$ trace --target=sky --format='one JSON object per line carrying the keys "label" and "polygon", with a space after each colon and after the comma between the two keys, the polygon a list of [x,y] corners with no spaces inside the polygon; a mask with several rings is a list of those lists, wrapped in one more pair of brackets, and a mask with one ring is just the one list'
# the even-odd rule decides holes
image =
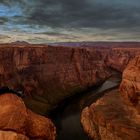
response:
{"label": "sky", "polygon": [[140,0],[0,0],[0,43],[3,43],[19,41],[26,41],[32,43],[39,43],[62,42],[89,41],[140,41]]}

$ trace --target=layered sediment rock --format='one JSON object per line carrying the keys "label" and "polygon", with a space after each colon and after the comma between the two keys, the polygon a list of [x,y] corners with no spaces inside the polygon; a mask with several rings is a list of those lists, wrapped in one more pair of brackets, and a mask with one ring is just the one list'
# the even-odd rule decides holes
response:
{"label": "layered sediment rock", "polygon": [[125,102],[129,104],[127,105],[131,105],[137,108],[137,109],[140,113],[140,97],[139,99],[140,93],[140,73],[139,75],[140,71],[140,56],[137,56],[136,58],[131,61],[127,67],[127,69],[125,69],[123,73],[122,80],[120,87],[121,94]]}
{"label": "layered sediment rock", "polygon": [[[12,43],[14,44],[0,45],[0,87],[5,86],[15,90],[19,90],[23,91],[26,95],[24,99],[25,103],[29,108],[38,113],[44,114],[54,107],[60,102],[66,98],[87,89],[92,86],[99,84],[108,78],[110,74],[110,72],[108,68],[112,68],[121,71],[125,68],[130,59],[132,59],[136,54],[140,52],[138,47],[133,46],[126,44],[121,47],[121,43],[115,45],[110,43],[103,45],[103,43],[95,43],[92,47],[92,45],[84,47],[84,44],[80,47],[68,47],[56,46],[58,47],[43,45],[34,45],[23,43]],[[125,47],[128,45],[130,47]]]}
{"label": "layered sediment rock", "polygon": [[121,98],[121,95],[120,95],[118,90],[117,89],[109,92],[95,103],[93,103],[90,107],[86,107],[83,111],[81,116],[81,120],[83,127],[85,131],[90,137],[91,139],[96,140],[126,140],[124,139],[131,140],[139,140],[140,136],[140,123],[130,115],[132,113],[132,109],[131,112],[129,107],[125,104]]}
{"label": "layered sediment rock", "polygon": [[6,93],[7,94],[0,95],[0,136],[0,140],[29,140],[33,139],[34,140],[54,140],[55,138],[56,132],[55,127],[53,124],[49,119],[36,114],[26,108],[24,103],[22,100],[22,99],[15,95],[14,94]]}
{"label": "layered sediment rock", "polygon": [[140,138],[140,120],[139,99],[140,82],[139,77],[140,67],[140,57],[138,56],[132,60],[124,71],[122,81],[120,86],[120,90],[116,89],[113,90],[105,94],[102,98],[98,100],[90,106],[85,108],[82,112],[81,116],[81,120],[83,127],[85,131],[92,139],[103,140],[125,140],[123,139],[132,140],[139,140]]}
{"label": "layered sediment rock", "polygon": [[121,46],[123,47],[119,46],[121,47],[117,46],[118,47],[113,46],[115,47],[110,48],[110,50],[108,54],[107,55],[106,60],[106,64],[110,67],[118,71],[123,72],[123,71],[131,60],[136,56],[139,54],[140,54],[140,48],[132,46],[133,47],[128,46],[130,47]]}
{"label": "layered sediment rock", "polygon": [[28,45],[26,46],[0,47],[0,87],[5,86],[17,90],[23,90],[26,96],[24,100],[27,106],[38,113],[44,114],[51,108],[64,99],[76,93],[87,89],[88,87],[96,85],[102,82],[110,75],[102,57],[97,51],[93,49],[83,48],[59,47],[55,47],[44,45]]}

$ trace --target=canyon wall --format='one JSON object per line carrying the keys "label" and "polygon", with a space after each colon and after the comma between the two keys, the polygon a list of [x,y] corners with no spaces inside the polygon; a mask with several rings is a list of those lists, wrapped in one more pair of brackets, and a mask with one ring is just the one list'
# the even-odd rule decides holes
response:
{"label": "canyon wall", "polygon": [[139,140],[140,138],[140,101],[139,103],[140,80],[139,76],[140,70],[140,56],[137,56],[129,63],[123,73],[122,81],[119,89],[114,89],[108,92],[101,98],[91,105],[83,110],[81,116],[81,122],[85,131],[89,136],[91,139],[98,140],[125,140],[123,139],[132,140]]}
{"label": "canyon wall", "polygon": [[37,45],[19,46],[0,46],[0,87],[6,86],[12,89],[24,91],[25,96],[24,100],[27,106],[35,112],[43,114],[63,100],[67,97],[84,90],[92,86],[99,84],[108,78],[110,74],[109,73],[108,68],[105,64],[101,54],[96,49],[64,47],[55,47],[44,45]]}
{"label": "canyon wall", "polygon": [[136,56],[139,54],[140,54],[140,49],[139,47],[131,46],[133,47],[128,46],[130,47],[124,46],[115,46],[117,47],[113,46],[115,47],[110,48],[110,50],[108,54],[107,53],[106,63],[108,66],[118,71],[123,72],[123,71],[126,67],[130,60],[131,60]]}
{"label": "canyon wall", "polygon": [[46,45],[16,44],[10,44],[0,45],[0,87],[8,87],[17,91],[23,91],[25,95],[24,101],[27,106],[34,111],[41,114],[44,114],[54,107],[66,98],[75,94],[77,94],[91,87],[99,84],[106,80],[111,74],[110,69],[111,68],[122,72],[127,65],[130,60],[138,53],[140,49],[134,46],[130,47],[124,46],[126,47],[114,46],[107,46],[99,45],[87,47],[82,46],[76,47],[50,46]]}
{"label": "canyon wall", "polygon": [[124,71],[123,73],[122,80],[120,87],[121,94],[123,98],[123,99],[128,106],[130,106],[134,107],[137,111],[139,114],[140,112],[140,73],[139,75],[140,71],[140,56],[136,56],[135,59],[132,60]]}

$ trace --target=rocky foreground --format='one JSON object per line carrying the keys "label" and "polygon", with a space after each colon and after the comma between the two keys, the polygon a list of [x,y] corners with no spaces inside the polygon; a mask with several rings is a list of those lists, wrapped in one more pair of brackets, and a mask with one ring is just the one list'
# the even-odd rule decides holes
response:
{"label": "rocky foreground", "polygon": [[122,80],[120,87],[120,89],[116,89],[112,90],[105,94],[102,98],[98,100],[90,106],[85,108],[82,112],[81,117],[81,122],[85,131],[89,136],[91,139],[98,140],[139,140],[140,138],[140,97],[139,99],[140,93],[140,62],[140,56],[135,57],[132,61],[131,61],[125,70],[124,69]]}
{"label": "rocky foreground", "polygon": [[30,110],[26,108],[24,103],[21,98],[13,94],[8,93],[4,93],[6,94],[0,95],[0,140],[55,140],[56,132],[55,127],[51,121],[51,120],[42,116],[38,115],[34,113]]}

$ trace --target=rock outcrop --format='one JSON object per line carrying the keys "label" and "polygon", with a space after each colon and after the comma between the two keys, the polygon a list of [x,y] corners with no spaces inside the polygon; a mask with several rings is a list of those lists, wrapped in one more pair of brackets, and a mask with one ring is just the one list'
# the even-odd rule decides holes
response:
{"label": "rock outcrop", "polygon": [[120,87],[121,94],[125,102],[129,105],[131,105],[137,108],[138,111],[140,112],[140,84],[140,56],[136,56],[138,57],[134,57],[136,58],[132,60],[124,71],[123,73],[122,80]]}
{"label": "rock outcrop", "polygon": [[95,103],[93,103],[90,107],[86,107],[83,111],[81,117],[81,121],[84,129],[91,139],[96,140],[126,140],[124,139],[131,140],[139,140],[140,136],[140,122],[133,118],[130,114],[132,113],[126,104],[124,104],[123,100],[122,100],[118,90],[117,89],[109,92]]}
{"label": "rock outcrop", "polygon": [[56,132],[55,127],[51,121],[51,120],[42,116],[36,114],[26,108],[24,103],[21,98],[11,93],[6,93],[2,95],[0,95],[0,113],[0,140],[32,140],[30,139],[37,140],[54,140],[55,138]]}
{"label": "rock outcrop", "polygon": [[140,66],[140,56],[137,56],[130,62],[125,70],[124,69],[122,80],[120,87],[120,90],[116,89],[113,90],[106,93],[102,98],[98,100],[90,106],[85,108],[82,112],[81,117],[81,122],[85,131],[92,139],[97,140],[125,140],[123,139],[132,140],[139,140],[140,138],[140,117],[139,98],[140,82],[139,78]]}

